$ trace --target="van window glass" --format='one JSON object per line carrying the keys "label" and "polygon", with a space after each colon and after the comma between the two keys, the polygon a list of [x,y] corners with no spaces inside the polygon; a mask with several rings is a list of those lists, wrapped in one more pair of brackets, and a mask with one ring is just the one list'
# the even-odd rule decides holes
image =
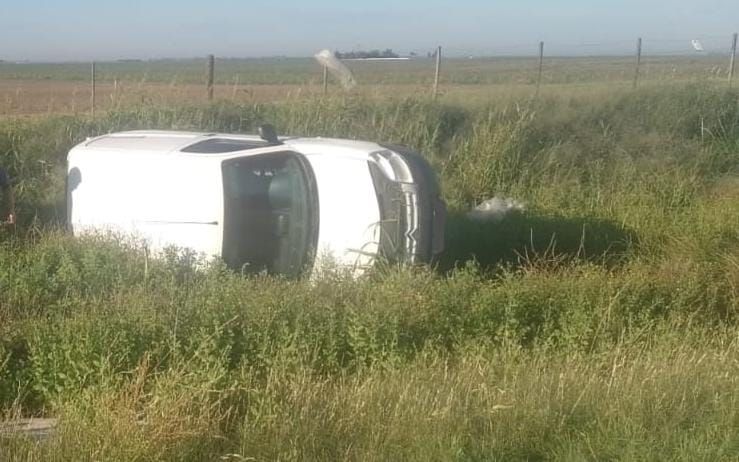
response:
{"label": "van window glass", "polygon": [[226,153],[265,147],[269,145],[266,141],[259,140],[228,139],[224,138],[211,138],[193,144],[181,149],[181,152],[192,153],[207,154]]}
{"label": "van window glass", "polygon": [[314,256],[317,237],[318,206],[313,176],[307,161],[297,153],[280,152],[226,160],[223,165],[224,203],[224,233],[223,258],[229,266],[240,271],[254,273],[263,271],[297,277],[311,262]]}

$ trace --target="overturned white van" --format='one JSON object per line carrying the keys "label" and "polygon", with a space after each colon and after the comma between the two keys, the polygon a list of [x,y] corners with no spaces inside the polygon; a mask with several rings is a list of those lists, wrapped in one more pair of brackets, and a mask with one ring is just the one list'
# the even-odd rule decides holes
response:
{"label": "overturned white van", "polygon": [[74,147],[68,154],[67,200],[68,223],[75,235],[91,232],[110,231],[142,237],[154,252],[172,246],[191,249],[206,256],[222,258],[231,268],[246,272],[266,272],[294,276],[320,267],[322,261],[361,271],[381,258],[394,262],[416,263],[429,261],[443,249],[445,210],[434,174],[423,157],[404,148],[384,146],[376,143],[338,139],[276,137],[272,128],[266,126],[259,136],[163,131],[136,131],[115,133],[93,138]]}

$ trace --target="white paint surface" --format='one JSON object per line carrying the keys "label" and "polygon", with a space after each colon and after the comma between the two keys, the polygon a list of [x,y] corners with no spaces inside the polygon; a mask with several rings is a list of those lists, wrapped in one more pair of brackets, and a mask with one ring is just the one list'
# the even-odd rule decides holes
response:
{"label": "white paint surface", "polygon": [[[383,149],[374,143],[327,139],[285,139],[284,145],[218,154],[200,154],[179,152],[185,147],[214,135],[176,132],[125,132],[92,139],[73,148],[68,155],[68,172],[73,179],[78,170],[81,182],[68,193],[70,213],[69,222],[75,235],[91,232],[111,231],[145,239],[153,252],[157,252],[168,246],[187,248],[210,257],[222,255],[224,207],[222,172],[222,161],[234,158],[291,150],[305,155],[314,171],[318,191],[319,207],[318,262],[328,259],[342,267],[361,269],[372,264],[378,250],[380,212],[374,187],[367,163],[371,152]],[[256,140],[256,136],[216,135],[220,138]]]}

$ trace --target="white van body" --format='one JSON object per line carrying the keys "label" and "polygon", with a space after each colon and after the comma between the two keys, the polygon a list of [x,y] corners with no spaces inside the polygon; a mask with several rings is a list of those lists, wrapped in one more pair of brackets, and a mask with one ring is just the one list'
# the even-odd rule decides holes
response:
{"label": "white van body", "polygon": [[438,197],[438,186],[422,158],[398,147],[392,150],[372,142],[317,138],[284,138],[270,143],[257,136],[166,131],[133,131],[105,135],[87,140],[69,151],[67,179],[68,223],[75,235],[106,230],[141,237],[154,252],[172,246],[189,249],[209,257],[220,257],[236,269],[293,274],[320,267],[325,262],[360,271],[372,265],[380,254],[392,260],[414,263],[429,260],[443,248],[444,205]]}

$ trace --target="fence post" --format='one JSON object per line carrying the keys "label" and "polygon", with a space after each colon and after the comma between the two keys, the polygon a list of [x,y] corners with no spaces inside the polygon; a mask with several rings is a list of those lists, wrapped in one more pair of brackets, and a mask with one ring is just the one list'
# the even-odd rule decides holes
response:
{"label": "fence post", "polygon": [[209,54],[207,61],[207,93],[208,101],[212,101],[214,92],[214,54]]}
{"label": "fence post", "polygon": [[641,61],[642,47],[642,39],[640,36],[637,40],[637,44],[636,61],[634,77],[633,84],[633,88],[637,88],[638,84],[640,65]]}
{"label": "fence post", "polygon": [[433,94],[433,98],[436,99],[438,94],[438,89],[440,76],[441,58],[441,46],[438,46],[436,52],[435,75],[434,79]]}
{"label": "fence post", "polygon": [[237,95],[238,87],[240,83],[240,77],[238,74],[234,77],[234,81],[232,89],[232,99],[236,100]]}
{"label": "fence post", "polygon": [[96,93],[96,65],[95,61],[91,61],[91,70],[90,74],[91,84],[91,116],[93,119],[95,115]]}
{"label": "fence post", "polygon": [[733,86],[732,85],[733,76],[735,67],[735,63],[737,43],[738,33],[733,33],[732,48],[729,67],[728,80],[729,87]]}
{"label": "fence post", "polygon": [[322,91],[324,96],[327,95],[328,89],[328,67],[324,65],[323,69]]}
{"label": "fence post", "polygon": [[543,67],[544,44],[544,42],[540,40],[539,45],[539,54],[538,71],[536,87],[536,96],[539,95],[541,83]]}

